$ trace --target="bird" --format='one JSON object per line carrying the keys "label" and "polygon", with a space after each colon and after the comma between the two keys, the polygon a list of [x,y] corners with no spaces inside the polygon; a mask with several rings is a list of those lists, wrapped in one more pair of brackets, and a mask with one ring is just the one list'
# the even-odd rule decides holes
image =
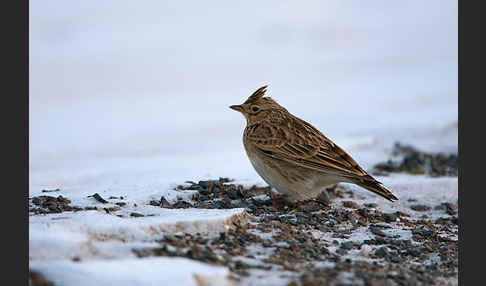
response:
{"label": "bird", "polygon": [[392,202],[399,199],[380,182],[370,175],[346,152],[312,125],[292,114],[270,97],[265,96],[268,84],[256,90],[243,104],[230,106],[230,108],[243,114],[247,124],[243,133],[243,144],[247,155],[253,167],[265,182],[290,202],[302,202],[314,200],[322,194],[327,201],[329,197],[325,188],[333,187],[342,182],[355,184]]}

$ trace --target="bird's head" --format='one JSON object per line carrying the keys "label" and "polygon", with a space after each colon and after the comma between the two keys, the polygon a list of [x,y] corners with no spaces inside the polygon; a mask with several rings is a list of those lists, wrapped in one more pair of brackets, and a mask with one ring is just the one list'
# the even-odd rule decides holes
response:
{"label": "bird's head", "polygon": [[285,111],[287,110],[281,106],[275,101],[269,97],[264,97],[266,91],[267,85],[265,85],[254,92],[243,104],[239,105],[233,105],[229,107],[241,113],[245,116],[248,126],[262,121],[266,119],[272,112]]}

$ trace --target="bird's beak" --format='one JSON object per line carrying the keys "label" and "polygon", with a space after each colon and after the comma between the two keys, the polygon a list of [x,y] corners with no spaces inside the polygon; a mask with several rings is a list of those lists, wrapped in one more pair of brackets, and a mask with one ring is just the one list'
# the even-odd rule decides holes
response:
{"label": "bird's beak", "polygon": [[243,111],[243,107],[240,105],[234,105],[230,106],[230,108],[239,112],[242,112]]}

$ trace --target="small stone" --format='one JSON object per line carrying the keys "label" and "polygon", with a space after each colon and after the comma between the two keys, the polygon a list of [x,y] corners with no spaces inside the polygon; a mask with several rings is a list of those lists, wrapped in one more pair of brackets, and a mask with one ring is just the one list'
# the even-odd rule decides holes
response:
{"label": "small stone", "polygon": [[340,247],[344,249],[348,250],[352,249],[354,245],[352,241],[350,241],[342,243]]}
{"label": "small stone", "polygon": [[370,231],[375,235],[383,237],[384,237],[388,236],[380,229],[375,227],[370,227]]}
{"label": "small stone", "polygon": [[115,207],[111,207],[105,208],[103,209],[108,213],[120,210],[120,207],[116,206]]}
{"label": "small stone", "polygon": [[457,210],[457,206],[451,203],[445,202],[446,203],[441,203],[441,205],[439,205],[434,208],[436,210],[444,210],[447,214],[451,215],[455,215],[457,213],[456,208]]}
{"label": "small stone", "polygon": [[151,200],[149,203],[149,205],[156,206],[160,206],[160,202],[159,201]]}
{"label": "small stone", "polygon": [[48,192],[58,192],[61,190],[59,188],[57,189],[50,190],[46,189],[42,190],[43,193]]}
{"label": "small stone", "polygon": [[56,199],[57,203],[64,204],[69,204],[72,202],[69,199],[65,198],[64,197],[60,195],[60,197],[59,195]]}
{"label": "small stone", "polygon": [[209,185],[209,182],[211,181],[199,181],[198,184],[200,186],[203,188],[207,189]]}
{"label": "small stone", "polygon": [[95,195],[89,196],[92,197],[98,201],[99,202],[103,203],[104,204],[109,202],[107,201],[101,197],[98,193],[93,194]]}
{"label": "small stone", "polygon": [[396,217],[410,217],[410,216],[409,214],[398,211],[397,210],[394,214],[398,216]]}
{"label": "small stone", "polygon": [[361,208],[361,206],[355,202],[353,201],[344,201],[343,204],[344,207],[350,208],[357,209]]}
{"label": "small stone", "polygon": [[341,255],[343,255],[347,254],[348,250],[341,248],[340,248],[336,250],[336,254],[337,253]]}
{"label": "small stone", "polygon": [[375,203],[366,203],[368,204],[364,204],[365,207],[370,208],[375,208],[379,205]]}
{"label": "small stone", "polygon": [[160,202],[159,205],[164,208],[172,208],[171,204],[166,200],[164,196],[161,196]]}
{"label": "small stone", "polygon": [[381,247],[375,251],[375,255],[378,257],[386,257],[390,254],[388,250],[387,251],[386,247]]}
{"label": "small stone", "polygon": [[408,252],[407,250],[408,254],[409,254],[415,257],[419,257],[421,253],[420,249],[418,248],[410,248],[409,250],[408,248]]}
{"label": "small stone", "polygon": [[319,228],[320,231],[325,232],[329,232],[333,231],[328,227],[323,225],[322,224]]}
{"label": "small stone", "polygon": [[330,253],[330,251],[325,247],[321,247],[320,250],[321,254],[329,255]]}
{"label": "small stone", "polygon": [[392,222],[396,222],[398,217],[397,216],[396,214],[392,213],[384,213],[383,215],[383,219],[388,223]]}
{"label": "small stone", "polygon": [[430,207],[426,205],[423,205],[418,204],[410,206],[411,209],[417,211],[426,211],[431,210],[431,207]]}
{"label": "small stone", "polygon": [[209,190],[205,188],[202,188],[198,190],[199,194],[204,195],[205,195],[205,196],[210,194]]}
{"label": "small stone", "polygon": [[198,200],[201,201],[206,201],[210,199],[209,196],[200,194],[198,197]]}
{"label": "small stone", "polygon": [[144,215],[139,213],[133,212],[129,215],[132,217],[144,217]]}
{"label": "small stone", "polygon": [[32,199],[32,203],[36,205],[40,205],[41,203],[41,199],[37,197],[35,197]]}
{"label": "small stone", "polygon": [[225,193],[230,199],[234,200],[238,199],[238,194],[236,190],[230,189],[228,190],[226,190]]}
{"label": "small stone", "polygon": [[47,207],[51,212],[59,213],[62,212],[61,209],[58,208],[57,204],[48,204]]}

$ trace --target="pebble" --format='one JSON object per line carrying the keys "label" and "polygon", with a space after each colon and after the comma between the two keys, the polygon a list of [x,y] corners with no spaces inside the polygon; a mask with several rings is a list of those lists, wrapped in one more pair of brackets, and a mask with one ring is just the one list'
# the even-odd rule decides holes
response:
{"label": "pebble", "polygon": [[411,248],[407,250],[408,254],[409,254],[415,257],[419,257],[421,255],[421,251],[420,248]]}
{"label": "pebble", "polygon": [[46,189],[42,190],[43,193],[50,192],[58,192],[61,190],[59,188],[57,189],[50,190]]}
{"label": "pebble", "polygon": [[375,208],[379,205],[375,203],[366,203],[368,204],[364,204],[365,207],[370,208]]}
{"label": "pebble", "polygon": [[340,248],[336,250],[336,254],[337,253],[341,255],[343,255],[347,254],[348,250],[341,248]]}
{"label": "pebble", "polygon": [[357,209],[361,208],[361,206],[355,202],[353,201],[344,201],[343,204],[344,207],[350,208]]}
{"label": "pebble", "polygon": [[349,241],[342,243],[340,247],[344,249],[349,250],[353,248],[354,244],[352,241]]}
{"label": "pebble", "polygon": [[104,204],[109,202],[107,201],[101,197],[98,193],[93,194],[95,195],[89,196],[92,197],[98,201],[99,202],[103,203]]}
{"label": "pebble", "polygon": [[411,209],[417,211],[426,211],[431,210],[431,207],[430,206],[417,204],[418,205],[414,205],[410,206]]}
{"label": "pebble", "polygon": [[376,227],[370,227],[370,231],[375,235],[383,237],[384,237],[388,236],[380,229]]}
{"label": "pebble", "polygon": [[238,194],[236,190],[230,189],[228,190],[226,190],[225,193],[230,199],[234,200],[238,199]]}
{"label": "pebble", "polygon": [[139,213],[133,212],[129,214],[131,215],[129,216],[136,217],[144,217],[144,215]]}
{"label": "pebble", "polygon": [[373,250],[371,246],[367,244],[364,244],[361,246],[360,253],[363,257],[364,256],[368,257],[372,251]]}
{"label": "pebble", "polygon": [[394,155],[403,155],[401,161],[395,161],[389,160],[385,162],[379,163],[374,166],[374,171],[391,172],[406,172],[412,174],[422,174],[427,173],[432,176],[457,176],[459,164],[458,157],[456,154],[447,155],[442,153],[427,153],[419,151],[415,147],[408,145],[404,145],[397,142],[394,146],[392,153]]}
{"label": "pebble", "polygon": [[378,257],[385,257],[389,256],[390,253],[389,252],[386,247],[382,247],[378,248],[375,252],[375,255]]}
{"label": "pebble", "polygon": [[383,215],[383,219],[388,223],[392,222],[396,222],[398,218],[396,214],[392,213],[384,213]]}
{"label": "pebble", "polygon": [[160,206],[164,208],[169,208],[173,207],[171,205],[164,196],[161,196],[160,202]]}

